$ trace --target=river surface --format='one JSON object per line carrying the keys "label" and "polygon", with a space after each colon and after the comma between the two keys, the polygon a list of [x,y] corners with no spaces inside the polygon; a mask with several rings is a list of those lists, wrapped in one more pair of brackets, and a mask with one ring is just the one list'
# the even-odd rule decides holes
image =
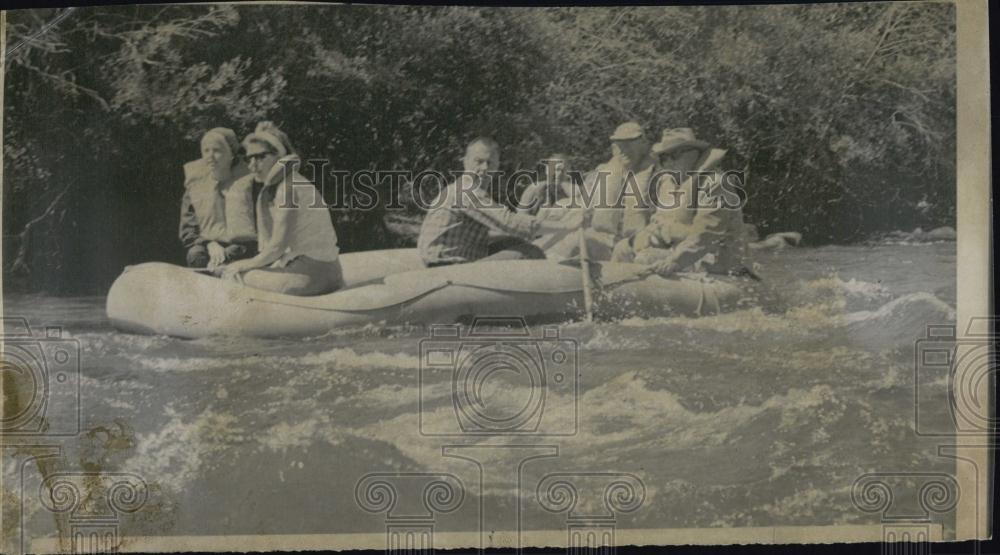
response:
{"label": "river surface", "polygon": [[[937,455],[936,440],[914,436],[914,345],[929,324],[953,324],[955,316],[955,242],[804,248],[756,254],[760,274],[785,290],[788,308],[778,313],[757,308],[699,319],[675,317],[561,325],[558,341],[570,351],[576,346],[580,377],[549,385],[537,428],[562,436],[462,436],[451,401],[451,381],[437,374],[420,377],[420,348],[428,330],[414,327],[346,330],[304,340],[181,339],[123,334],[111,328],[103,316],[103,298],[6,297],[5,316],[26,318],[35,330],[61,325],[63,338],[80,343],[82,429],[98,431],[70,440],[53,440],[62,448],[62,468],[134,473],[147,483],[148,499],[140,512],[119,516],[124,532],[156,535],[381,532],[387,515],[364,510],[355,495],[356,483],[371,472],[453,474],[466,488],[459,509],[435,515],[437,530],[476,531],[480,517],[506,525],[520,502],[522,527],[533,529],[564,529],[567,513],[541,510],[534,498],[539,479],[552,472],[627,474],[641,483],[641,505],[632,512],[616,512],[615,527],[632,528],[855,524],[878,523],[878,514],[860,512],[851,502],[852,483],[868,472],[953,472],[953,463]],[[39,488],[36,467],[5,463],[5,505],[21,503],[30,535],[53,534],[53,517],[30,498]],[[516,414],[536,390],[516,377],[483,386],[494,414]],[[948,422],[945,380],[918,378],[925,417],[942,425]],[[51,424],[72,416],[66,396],[45,409]],[[518,496],[517,463],[543,453],[523,466]],[[19,471],[26,493],[10,484]],[[554,342],[539,340],[546,357]],[[935,516],[950,530],[948,514]],[[481,461],[482,480],[470,458]]]}

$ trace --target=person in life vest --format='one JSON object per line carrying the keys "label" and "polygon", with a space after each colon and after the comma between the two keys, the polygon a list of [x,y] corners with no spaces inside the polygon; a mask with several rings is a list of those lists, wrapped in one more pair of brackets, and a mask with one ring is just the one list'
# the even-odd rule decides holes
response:
{"label": "person in life vest", "polygon": [[318,295],[335,291],[343,285],[337,238],[328,207],[318,189],[295,169],[300,161],[286,134],[269,122],[262,122],[243,141],[250,172],[242,181],[261,183],[262,189],[257,204],[258,254],[252,258],[233,262],[220,268],[219,272],[224,279],[232,279],[254,288],[293,295]]}
{"label": "person in life vest", "polygon": [[[544,221],[539,218],[514,212],[491,198],[487,190],[490,174],[498,170],[500,159],[499,145],[492,138],[480,137],[468,144],[463,161],[464,170],[458,179],[443,189],[423,220],[418,239],[418,250],[425,266],[430,267],[470,262],[487,258],[491,260],[545,259],[544,251],[529,242],[540,234],[579,228],[582,218],[581,210],[568,210],[557,219]],[[509,236],[496,252],[490,253],[490,231]]]}
{"label": "person in life vest", "polygon": [[702,271],[718,274],[745,274],[746,240],[741,206],[746,196],[741,196],[737,184],[726,182],[727,176],[718,169],[726,151],[709,147],[709,143],[699,140],[690,128],[664,129],[661,141],[652,146],[652,150],[661,156],[661,164],[670,176],[660,180],[655,199],[656,210],[648,225],[634,236],[617,244],[612,259],[621,262],[632,262],[649,265],[652,271],[665,276],[681,271]]}
{"label": "person in life vest", "polygon": [[650,192],[659,176],[660,164],[651,151],[650,144],[641,125],[635,122],[628,122],[618,126],[610,138],[613,156],[609,162],[601,165],[585,180],[585,186],[597,195],[591,225],[594,230],[614,234],[615,243],[624,238],[630,237],[646,226],[654,208],[650,202]]}
{"label": "person in life vest", "polygon": [[536,216],[542,208],[550,208],[558,205],[560,201],[571,197],[575,186],[569,175],[569,156],[556,152],[541,162],[546,170],[544,179],[530,185],[521,193],[517,207],[517,212]]}
{"label": "person in life vest", "polygon": [[[584,206],[590,215],[590,224],[584,232],[587,253],[590,260],[610,260],[616,243],[633,236],[647,225],[654,208],[650,201],[651,192],[662,174],[658,161],[650,149],[650,144],[641,125],[636,122],[627,122],[618,126],[609,137],[612,149],[612,158],[584,176],[582,186],[574,189],[568,202],[570,206]],[[564,236],[553,236],[544,242],[536,241],[537,245],[544,249],[548,258],[555,260],[570,260],[578,258],[581,241],[573,234]]]}
{"label": "person in life vest", "polygon": [[186,251],[187,266],[215,268],[224,263],[252,256],[256,253],[256,231],[254,209],[255,193],[250,182],[238,182],[247,172],[247,167],[238,159],[239,145],[233,130],[219,127],[206,132],[201,140],[202,158],[184,165],[185,189],[181,205],[179,237]]}

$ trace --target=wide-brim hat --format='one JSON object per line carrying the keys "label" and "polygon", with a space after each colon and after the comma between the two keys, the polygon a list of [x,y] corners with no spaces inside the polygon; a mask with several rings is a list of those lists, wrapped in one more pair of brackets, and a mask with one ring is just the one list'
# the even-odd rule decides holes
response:
{"label": "wide-brim hat", "polygon": [[644,131],[641,125],[636,122],[632,121],[621,124],[617,127],[614,132],[609,138],[611,141],[630,140],[636,139],[644,137]]}
{"label": "wide-brim hat", "polygon": [[710,144],[696,138],[692,129],[688,128],[676,128],[674,129],[665,129],[659,142],[655,143],[652,147],[653,152],[659,154],[667,153],[681,149],[693,148],[699,150],[703,150],[709,147]]}

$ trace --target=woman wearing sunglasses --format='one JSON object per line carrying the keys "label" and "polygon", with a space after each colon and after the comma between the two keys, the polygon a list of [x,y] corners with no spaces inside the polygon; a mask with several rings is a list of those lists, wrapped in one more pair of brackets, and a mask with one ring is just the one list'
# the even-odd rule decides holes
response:
{"label": "woman wearing sunglasses", "polygon": [[255,288],[294,295],[319,295],[337,290],[343,284],[336,234],[327,208],[318,189],[295,170],[300,162],[286,134],[269,122],[262,122],[243,141],[250,175],[242,179],[258,181],[263,187],[257,201],[258,254],[252,258],[234,262],[223,267],[219,273],[225,279],[233,279]]}

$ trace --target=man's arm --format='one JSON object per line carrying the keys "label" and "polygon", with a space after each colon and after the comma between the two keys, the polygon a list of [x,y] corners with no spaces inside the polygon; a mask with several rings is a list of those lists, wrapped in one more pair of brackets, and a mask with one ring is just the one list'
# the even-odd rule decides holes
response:
{"label": "man's arm", "polygon": [[484,195],[476,194],[471,198],[461,199],[455,204],[455,208],[465,215],[479,223],[497,231],[529,240],[533,239],[539,228],[539,224],[534,217],[524,214],[519,214],[511,211],[504,206],[494,202]]}
{"label": "man's arm", "polygon": [[517,210],[518,213],[533,215],[537,213],[541,202],[542,198],[539,192],[542,187],[539,184],[535,183],[527,187],[522,193],[518,201]]}
{"label": "man's arm", "polygon": [[258,181],[255,179],[252,184],[251,191],[251,206],[255,229],[256,230],[258,200],[263,189],[263,183]]}
{"label": "man's arm", "polygon": [[699,191],[698,207],[693,221],[685,238],[672,248],[670,256],[658,264],[659,268],[671,271],[679,271],[690,267],[707,255],[719,252],[726,242],[740,240],[733,236],[735,229],[734,222],[742,223],[742,212],[739,207],[727,207],[720,196],[721,188],[717,179],[712,177],[707,191],[703,190]]}

